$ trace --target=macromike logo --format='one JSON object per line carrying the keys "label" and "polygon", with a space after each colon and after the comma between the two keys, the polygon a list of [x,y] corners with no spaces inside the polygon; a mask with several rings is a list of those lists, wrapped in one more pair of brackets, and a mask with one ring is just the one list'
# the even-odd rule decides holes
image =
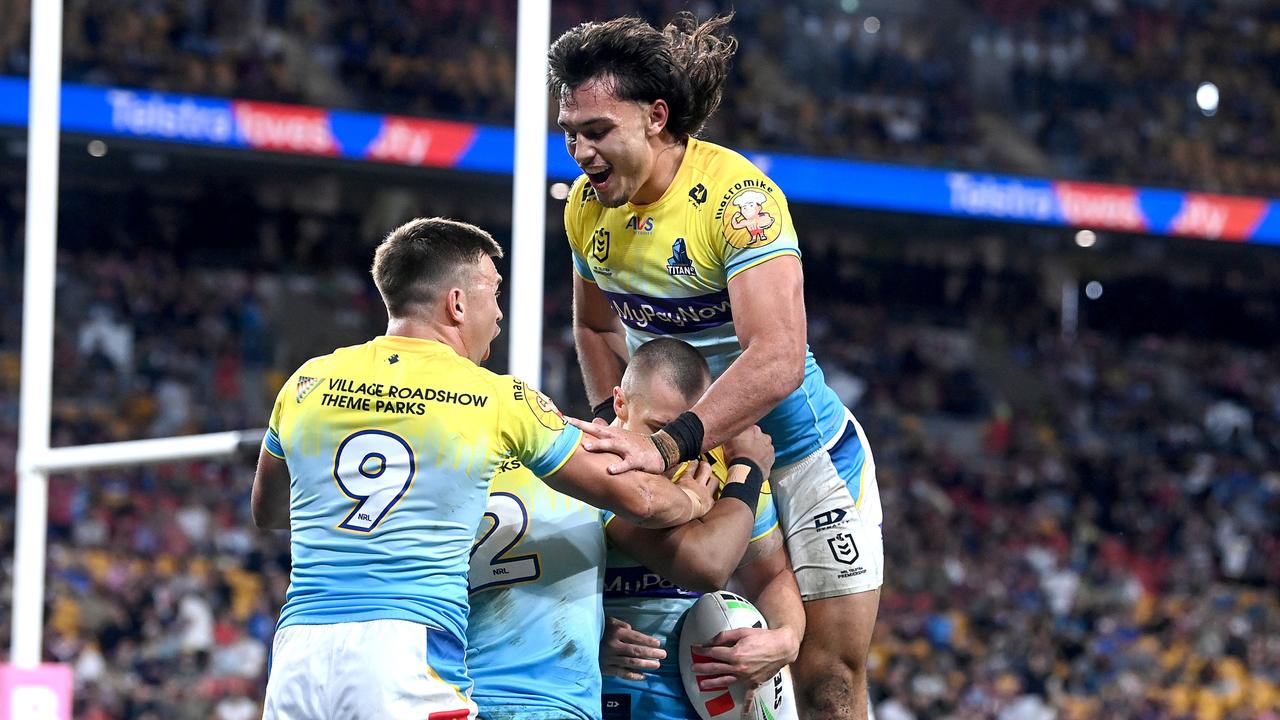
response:
{"label": "macromike logo", "polygon": [[815,529],[820,530],[842,524],[847,514],[845,510],[841,508],[836,509],[824,512],[814,516]]}

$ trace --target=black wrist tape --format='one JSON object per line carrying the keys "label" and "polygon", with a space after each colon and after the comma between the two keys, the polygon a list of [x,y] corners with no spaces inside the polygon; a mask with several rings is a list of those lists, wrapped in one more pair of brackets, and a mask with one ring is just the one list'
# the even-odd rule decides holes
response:
{"label": "black wrist tape", "polygon": [[685,462],[700,458],[704,436],[703,424],[696,414],[690,411],[686,411],[661,429],[675,442],[679,452],[676,462]]}
{"label": "black wrist tape", "polygon": [[616,413],[614,407],[614,399],[611,397],[592,407],[592,417],[604,419],[606,422],[611,423],[616,419]]}
{"label": "black wrist tape", "polygon": [[728,484],[722,491],[720,497],[731,497],[742,501],[754,515],[756,511],[760,493],[765,479],[761,468],[752,461],[745,458],[740,458],[732,461],[729,466],[740,465],[748,467],[748,475],[744,482]]}

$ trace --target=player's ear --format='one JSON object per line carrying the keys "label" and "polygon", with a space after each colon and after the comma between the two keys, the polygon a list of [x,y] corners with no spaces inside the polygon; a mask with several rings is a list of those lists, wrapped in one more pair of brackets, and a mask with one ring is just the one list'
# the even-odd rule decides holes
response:
{"label": "player's ear", "polygon": [[620,386],[613,387],[613,406],[616,417],[619,419],[620,423],[625,424],[627,419],[628,407],[625,396]]}
{"label": "player's ear", "polygon": [[669,106],[664,99],[657,99],[650,107],[648,114],[646,128],[646,135],[651,137],[660,134],[666,127],[669,117],[670,111]]}
{"label": "player's ear", "polygon": [[445,311],[450,320],[458,324],[462,322],[465,312],[465,294],[461,288],[454,287],[449,289],[445,296]]}

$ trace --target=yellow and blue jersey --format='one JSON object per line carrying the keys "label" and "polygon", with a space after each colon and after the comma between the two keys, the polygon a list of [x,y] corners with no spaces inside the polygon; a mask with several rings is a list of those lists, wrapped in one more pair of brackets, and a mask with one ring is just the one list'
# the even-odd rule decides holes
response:
{"label": "yellow and blue jersey", "polygon": [[[694,720],[698,715],[689,703],[681,681],[677,654],[679,626],[683,617],[702,593],[686,590],[633,559],[620,549],[610,545],[607,556],[604,590],[604,613],[628,623],[633,629],[660,639],[667,654],[657,670],[646,671],[645,680],[636,681],[610,676],[603,678],[603,692],[607,700],[627,703],[632,717],[656,720]],[[778,531],[778,517],[767,480],[760,493],[750,542],[755,543]],[[703,456],[710,461],[723,489],[727,476],[727,468],[722,450],[718,448]],[[606,522],[613,519],[613,514],[606,512]],[[628,696],[624,701],[616,696]]]}
{"label": "yellow and blue jersey", "polygon": [[596,720],[600,715],[601,676],[598,653],[603,625],[601,598],[605,552],[603,511],[553,490],[516,460],[506,462],[491,484],[488,505],[472,551],[470,572],[471,610],[468,632],[467,666],[474,685],[472,696],[485,720]]}
{"label": "yellow and blue jersey", "polygon": [[514,457],[541,476],[557,471],[576,449],[582,432],[567,425],[549,400],[517,379],[482,369],[440,342],[385,335],[305,362],[288,380],[277,397],[264,444],[267,451],[286,462],[290,474],[291,578],[278,626],[396,619],[422,623],[465,639],[468,605],[467,576],[470,552],[486,506],[490,481],[503,462]]}
{"label": "yellow and blue jersey", "polygon": [[[583,279],[598,286],[625,327],[630,352],[654,337],[673,336],[690,343],[705,356],[717,378],[742,352],[733,323],[728,287],[733,276],[781,256],[800,256],[796,233],[783,192],[745,157],[724,147],[691,138],[678,172],[664,195],[654,203],[607,208],[599,203],[585,175],[576,180],[566,204],[565,223],[576,271]],[[773,440],[780,466],[797,461],[820,449],[840,432],[844,419],[843,406],[824,378],[812,354],[806,351],[806,374],[802,385],[759,422]]]}

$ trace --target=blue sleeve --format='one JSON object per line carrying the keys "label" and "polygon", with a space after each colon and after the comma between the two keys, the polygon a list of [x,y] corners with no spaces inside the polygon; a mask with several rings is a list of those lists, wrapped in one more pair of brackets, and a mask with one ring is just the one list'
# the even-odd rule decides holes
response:
{"label": "blue sleeve", "polygon": [[766,481],[761,489],[757,505],[755,519],[751,534],[751,543],[766,536],[778,527],[778,517],[768,481]]}
{"label": "blue sleeve", "polygon": [[270,454],[280,459],[285,459],[284,449],[281,444],[277,431],[273,428],[268,428],[264,438],[263,445]]}
{"label": "blue sleeve", "polygon": [[582,431],[572,425],[566,425],[555,441],[538,456],[527,461],[526,465],[537,477],[546,477],[553,474],[559,470],[574,452],[579,444],[582,436]]}

